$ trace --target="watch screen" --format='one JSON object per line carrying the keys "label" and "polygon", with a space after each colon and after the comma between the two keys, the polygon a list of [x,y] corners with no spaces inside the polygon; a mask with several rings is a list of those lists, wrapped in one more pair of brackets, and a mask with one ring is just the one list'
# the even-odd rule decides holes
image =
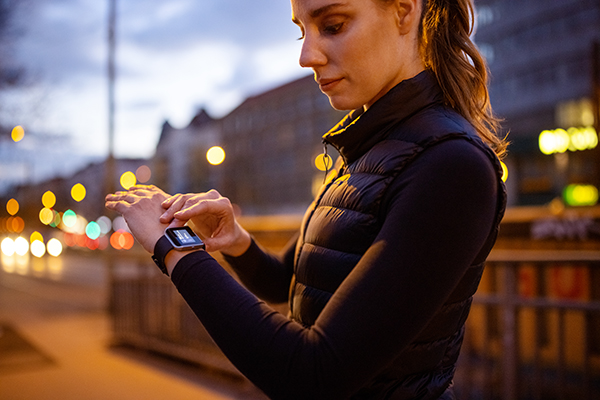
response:
{"label": "watch screen", "polygon": [[199,237],[188,227],[184,226],[185,227],[173,228],[166,229],[166,233],[174,244],[177,246],[182,246],[186,247],[191,246],[202,245],[203,243]]}

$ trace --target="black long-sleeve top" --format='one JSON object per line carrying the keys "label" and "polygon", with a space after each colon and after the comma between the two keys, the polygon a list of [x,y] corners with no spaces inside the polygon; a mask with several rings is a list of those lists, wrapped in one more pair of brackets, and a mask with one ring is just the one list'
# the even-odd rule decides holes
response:
{"label": "black long-sleeve top", "polygon": [[[202,251],[191,254],[179,261],[172,274],[172,279],[179,291],[219,346],[237,368],[268,395],[274,398],[290,399],[347,398],[370,380],[402,351],[428,322],[453,289],[484,244],[493,226],[497,207],[497,178],[491,162],[481,150],[464,140],[447,140],[427,150],[407,167],[392,183],[384,199],[385,221],[377,238],[330,300],[313,326],[305,327],[275,311],[259,298],[271,301],[286,301],[293,270],[293,246],[279,257],[265,253],[253,242],[245,255],[229,259],[246,287],[241,285],[208,254]],[[389,268],[397,265],[408,266],[403,268]]]}

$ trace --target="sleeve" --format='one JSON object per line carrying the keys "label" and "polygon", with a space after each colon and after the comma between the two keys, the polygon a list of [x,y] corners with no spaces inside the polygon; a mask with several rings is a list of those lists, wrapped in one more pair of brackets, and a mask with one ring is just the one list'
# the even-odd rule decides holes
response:
{"label": "sleeve", "polygon": [[293,265],[295,249],[295,245],[299,235],[295,235],[285,246],[280,255],[275,255],[268,252],[261,248],[253,238],[249,248],[245,253],[238,257],[233,257],[223,254],[224,258],[234,271],[246,287],[260,298],[273,303],[282,303],[288,301],[289,288],[293,272]]}
{"label": "sleeve", "polygon": [[393,184],[391,195],[387,202],[388,213],[380,233],[373,244],[332,297],[313,326],[305,327],[276,312],[241,286],[207,254],[202,252],[193,253],[180,260],[172,275],[173,282],[216,342],[236,367],[272,399],[331,399],[346,398],[370,381],[411,342],[444,302],[479,251],[493,227],[496,207],[497,181],[490,161],[474,146],[450,141],[434,147],[413,162]]}

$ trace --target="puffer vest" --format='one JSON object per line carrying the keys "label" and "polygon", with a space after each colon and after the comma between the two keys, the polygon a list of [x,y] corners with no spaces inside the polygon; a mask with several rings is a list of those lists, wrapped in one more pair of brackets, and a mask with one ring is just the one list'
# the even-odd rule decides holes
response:
{"label": "puffer vest", "polygon": [[[482,274],[485,260],[495,241],[499,224],[504,212],[506,197],[499,160],[474,132],[472,127],[458,114],[441,105],[429,106],[392,127],[384,134],[384,138],[368,149],[362,156],[350,163],[335,163],[341,170],[332,172],[305,215],[296,250],[295,272],[290,293],[291,317],[306,326],[311,326],[341,283],[353,269],[379,233],[385,216],[381,209],[382,201],[391,182],[413,161],[429,148],[445,140],[467,140],[487,154],[497,170],[499,192],[496,221],[484,246],[451,295],[429,324],[383,373],[351,398],[356,399],[431,399],[446,398],[445,391],[451,385],[464,333],[465,322]],[[407,136],[419,140],[406,140]]]}

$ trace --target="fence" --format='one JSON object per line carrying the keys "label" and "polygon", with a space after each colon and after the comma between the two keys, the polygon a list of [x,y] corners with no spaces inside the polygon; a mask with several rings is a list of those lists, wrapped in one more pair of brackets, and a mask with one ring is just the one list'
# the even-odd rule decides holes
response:
{"label": "fence", "polygon": [[[474,300],[456,376],[456,388],[460,399],[516,400],[521,399],[600,399],[600,248],[592,246],[585,250],[570,249],[563,245],[563,250],[545,249],[528,250],[505,248],[507,241],[490,253],[479,291]],[[112,273],[112,292],[113,338],[115,342],[162,353],[227,373],[239,376],[237,371],[222,354],[169,281],[162,276],[146,255],[134,255],[119,259]],[[292,235],[298,221],[292,218],[283,222],[284,229],[276,228],[273,220],[248,220],[245,225],[268,248],[279,249]],[[286,305],[273,305],[284,313]]]}
{"label": "fence", "polygon": [[600,399],[600,302],[598,297],[600,266],[600,251],[496,250],[490,255],[480,290],[475,297],[457,375],[457,384],[461,399]]}

